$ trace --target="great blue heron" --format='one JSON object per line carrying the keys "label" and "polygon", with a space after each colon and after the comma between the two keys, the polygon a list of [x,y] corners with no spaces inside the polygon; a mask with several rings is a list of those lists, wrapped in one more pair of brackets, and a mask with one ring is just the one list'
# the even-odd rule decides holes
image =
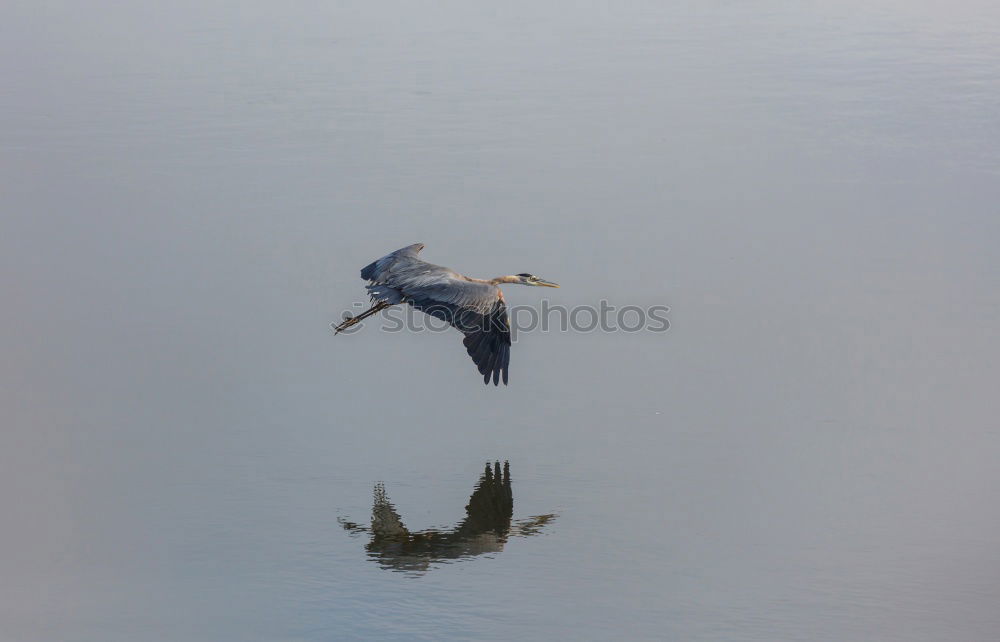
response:
{"label": "great blue heron", "polygon": [[428,263],[416,257],[425,244],[417,243],[390,253],[361,269],[361,278],[370,282],[366,287],[374,305],[360,315],[348,318],[335,328],[337,333],[380,311],[397,304],[404,303],[451,324],[465,335],[463,343],[487,385],[491,378],[497,386],[502,375],[503,384],[508,384],[509,353],[511,344],[509,320],[503,294],[498,285],[507,283],[532,286],[559,287],[558,285],[527,273],[499,277],[487,280],[467,277],[448,268]]}

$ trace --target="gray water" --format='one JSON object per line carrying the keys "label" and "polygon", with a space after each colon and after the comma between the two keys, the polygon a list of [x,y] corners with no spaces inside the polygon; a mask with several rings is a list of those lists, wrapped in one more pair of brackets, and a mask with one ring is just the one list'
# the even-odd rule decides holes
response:
{"label": "gray water", "polygon": [[[1000,635],[1000,366],[1000,10],[995,2],[928,1],[555,3],[242,2],[5,2],[0,10],[0,408],[0,639],[7,641],[301,641],[357,639],[994,640]],[[669,305],[669,332],[522,332],[513,348],[510,386],[484,387],[455,333],[385,333],[376,326],[336,338],[328,325],[365,296],[357,271],[371,260],[414,241],[427,243],[424,258],[481,278],[526,271],[563,284],[560,290],[506,286],[511,305]]]}

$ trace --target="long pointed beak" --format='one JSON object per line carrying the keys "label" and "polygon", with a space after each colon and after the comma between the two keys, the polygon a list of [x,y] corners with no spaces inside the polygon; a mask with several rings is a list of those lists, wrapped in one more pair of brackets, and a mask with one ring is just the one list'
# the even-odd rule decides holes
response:
{"label": "long pointed beak", "polygon": [[539,279],[537,282],[537,285],[547,287],[557,288],[561,287],[558,284],[551,282]]}

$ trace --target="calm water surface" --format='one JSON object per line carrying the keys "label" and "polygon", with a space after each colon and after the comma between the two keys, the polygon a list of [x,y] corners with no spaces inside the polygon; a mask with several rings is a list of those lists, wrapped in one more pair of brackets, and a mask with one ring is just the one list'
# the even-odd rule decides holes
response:
{"label": "calm water surface", "polygon": [[[1000,11],[996,3],[927,1],[598,3],[212,2],[129,3],[15,2],[0,7],[0,405],[5,410],[0,445],[0,639],[7,641],[306,641],[354,639],[993,640],[1000,630],[1000,400],[1000,259]],[[360,333],[335,338],[328,325],[364,296],[357,269],[388,251],[420,241],[427,259],[475,276],[530,272],[563,284],[560,290],[507,287],[514,305],[669,305],[669,333],[523,332],[513,348],[510,387],[484,388],[455,333]]]}

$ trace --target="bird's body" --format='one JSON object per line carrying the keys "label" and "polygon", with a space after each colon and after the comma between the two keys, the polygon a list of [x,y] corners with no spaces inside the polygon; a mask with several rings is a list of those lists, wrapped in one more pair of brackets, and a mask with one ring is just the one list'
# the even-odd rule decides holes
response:
{"label": "bird's body", "polygon": [[457,328],[465,335],[463,343],[487,384],[492,379],[496,386],[501,379],[507,385],[511,341],[509,321],[503,294],[499,287],[502,282],[553,287],[559,286],[526,273],[487,280],[467,277],[448,268],[423,261],[416,256],[425,247],[420,242],[395,251],[361,269],[361,278],[369,282],[366,288],[375,306],[361,315],[348,319],[337,328],[337,333],[375,313],[397,304],[406,303]]}

